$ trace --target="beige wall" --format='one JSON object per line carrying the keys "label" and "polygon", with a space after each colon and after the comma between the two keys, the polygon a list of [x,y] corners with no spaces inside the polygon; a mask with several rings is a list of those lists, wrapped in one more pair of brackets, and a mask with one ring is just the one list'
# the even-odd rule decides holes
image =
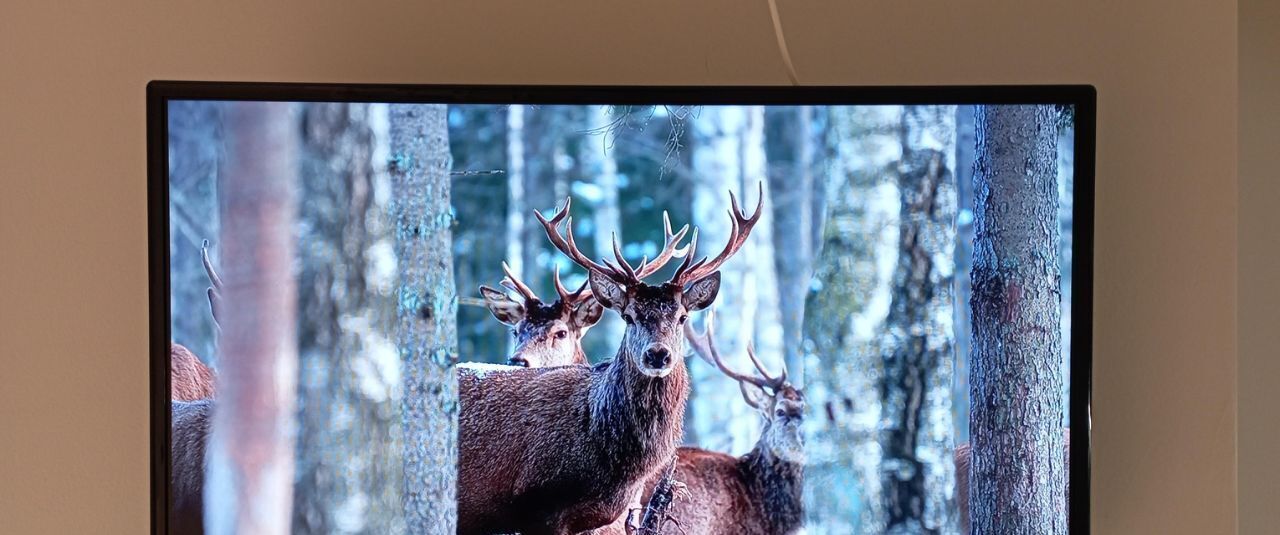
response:
{"label": "beige wall", "polygon": [[1269,0],[1245,0],[1240,3],[1240,49],[1239,288],[1239,511],[1240,533],[1247,535],[1275,533],[1280,523],[1280,429],[1280,389],[1275,385],[1280,379],[1280,259],[1280,143],[1280,4]]}
{"label": "beige wall", "polygon": [[[345,2],[86,2],[81,6],[0,7],[0,234],[0,359],[0,513],[6,533],[143,533],[148,524],[144,84],[157,78],[391,82],[722,83],[786,83],[764,1],[642,2],[419,2],[374,7]],[[1235,529],[1237,21],[1234,2],[1093,1],[1052,3],[985,0],[951,3],[846,1],[779,2],[800,81],[811,84],[1094,83],[1099,93],[1093,516],[1097,533],[1232,533]]]}

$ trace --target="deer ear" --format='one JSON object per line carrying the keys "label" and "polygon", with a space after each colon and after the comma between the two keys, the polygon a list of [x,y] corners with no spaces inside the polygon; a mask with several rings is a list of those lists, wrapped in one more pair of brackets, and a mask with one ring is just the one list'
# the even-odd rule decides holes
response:
{"label": "deer ear", "polygon": [[603,306],[611,309],[620,310],[625,302],[625,289],[620,285],[602,274],[600,274],[593,270],[589,272],[588,279],[594,296]]}
{"label": "deer ear", "polygon": [[720,285],[721,277],[720,271],[716,271],[709,275],[691,283],[683,289],[684,301],[685,308],[691,311],[695,311],[703,309],[711,305],[717,296]]}
{"label": "deer ear", "polygon": [[497,320],[505,324],[514,326],[523,320],[525,316],[525,309],[522,304],[512,299],[504,292],[485,286],[480,286],[480,292],[486,306]]}
{"label": "deer ear", "polygon": [[577,327],[581,334],[600,320],[603,314],[604,309],[600,302],[595,299],[589,299],[578,306],[572,311],[571,320]]}

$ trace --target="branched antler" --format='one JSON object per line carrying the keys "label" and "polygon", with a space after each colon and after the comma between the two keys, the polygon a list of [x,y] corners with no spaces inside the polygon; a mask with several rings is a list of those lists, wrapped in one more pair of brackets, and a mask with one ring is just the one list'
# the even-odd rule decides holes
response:
{"label": "branched antler", "polygon": [[[683,248],[678,247],[679,243],[689,231],[689,226],[685,225],[677,232],[672,232],[669,216],[663,212],[665,241],[662,251],[651,261],[643,258],[638,267],[633,267],[623,257],[617,236],[613,235],[613,250],[615,262],[605,260],[601,263],[593,261],[578,248],[574,239],[570,214],[571,198],[566,198],[562,208],[549,219],[535,211],[535,215],[542,225],[551,243],[575,263],[591,272],[595,272],[623,285],[637,285],[646,277],[656,272],[674,257],[687,257],[691,250],[690,245]],[[562,236],[558,228],[563,221],[565,228]]]}
{"label": "branched antler", "polygon": [[203,266],[211,285],[206,292],[215,326],[219,326],[219,312],[222,306],[222,296],[223,282],[215,271],[208,250],[209,242],[206,238],[202,243],[201,250],[201,257]]}
{"label": "branched antler", "polygon": [[[780,375],[774,376],[766,369],[756,355],[752,344],[747,345],[747,354],[760,375],[750,375],[737,372],[724,363],[714,341],[714,310],[709,310],[706,317],[703,333],[697,333],[689,322],[684,325],[684,332],[686,339],[697,355],[705,361],[715,366],[728,376],[738,381],[741,385],[750,384],[777,392],[787,382],[788,374],[784,361]],[[749,404],[751,398],[746,396]]]}
{"label": "branched antler", "polygon": [[734,254],[743,246],[754,226],[759,220],[763,213],[763,182],[758,185],[758,202],[753,214],[748,217],[731,190],[729,194],[732,205],[729,212],[732,222],[732,227],[728,243],[718,256],[709,261],[705,257],[692,263],[693,253],[696,248],[696,234],[691,241],[689,254],[687,254],[673,277],[672,282],[678,285],[684,285],[699,280],[716,271]]}

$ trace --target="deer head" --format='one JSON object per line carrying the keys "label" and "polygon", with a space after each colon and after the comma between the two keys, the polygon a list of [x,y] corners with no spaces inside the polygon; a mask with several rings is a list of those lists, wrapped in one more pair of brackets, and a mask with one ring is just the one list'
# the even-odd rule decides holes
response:
{"label": "deer head", "polygon": [[791,384],[787,379],[787,370],[784,361],[780,375],[775,376],[769,373],[755,354],[753,346],[749,344],[746,353],[759,374],[745,374],[737,372],[724,363],[714,343],[714,314],[709,312],[706,317],[704,331],[698,334],[690,325],[685,325],[684,334],[695,353],[706,362],[716,367],[724,374],[737,381],[745,401],[762,415],[766,423],[759,443],[772,455],[783,460],[797,462],[803,460],[804,448],[801,426],[804,418],[805,399],[802,391]]}
{"label": "deer head", "polygon": [[509,364],[527,367],[545,367],[587,363],[581,344],[581,337],[602,317],[603,307],[592,296],[585,282],[574,292],[567,291],[561,282],[558,267],[553,277],[558,299],[549,303],[544,302],[525,284],[516,277],[504,261],[503,269],[506,276],[501,285],[520,294],[519,300],[513,298],[503,291],[482,285],[479,289],[486,306],[497,320],[511,327],[516,343],[515,350],[509,359]]}
{"label": "deer head", "polygon": [[[669,220],[664,213],[665,229],[668,235],[667,246],[653,261],[643,260],[637,268],[632,266],[624,259],[615,234],[614,239],[614,261],[592,261],[577,248],[572,232],[572,219],[569,215],[571,200],[566,198],[563,208],[550,219],[535,213],[553,245],[578,265],[588,271],[588,280],[592,294],[602,305],[619,313],[627,324],[618,357],[629,359],[632,366],[646,377],[661,378],[670,374],[683,351],[683,339],[679,330],[687,321],[689,312],[703,309],[712,304],[719,290],[720,276],[718,269],[742,246],[762,214],[763,200],[761,184],[760,200],[753,214],[748,217],[730,191],[730,198],[733,206],[729,211],[733,224],[729,241],[722,252],[713,259],[693,260],[697,242],[697,229],[693,231],[689,245],[684,248],[673,247],[688,231],[687,225],[678,232],[671,234]],[[643,283],[643,277],[657,270],[652,265],[664,263],[676,256],[683,256],[683,260],[670,280],[659,285]],[[564,235],[557,229],[563,221],[565,225]]]}
{"label": "deer head", "polygon": [[[486,306],[497,320],[511,327],[516,341],[516,348],[509,360],[509,364],[527,367],[546,367],[588,363],[581,345],[581,338],[602,316],[604,308],[593,295],[587,281],[571,293],[561,283],[558,265],[552,275],[558,298],[550,303],[544,302],[503,263],[505,277],[500,285],[519,294],[520,299],[514,299],[505,292],[486,286],[481,286],[480,291]],[[644,278],[661,269],[670,259],[684,256],[688,249],[676,248],[687,230],[687,226],[678,233],[673,233],[669,219],[664,213],[665,246],[653,262],[644,262],[636,277]]]}

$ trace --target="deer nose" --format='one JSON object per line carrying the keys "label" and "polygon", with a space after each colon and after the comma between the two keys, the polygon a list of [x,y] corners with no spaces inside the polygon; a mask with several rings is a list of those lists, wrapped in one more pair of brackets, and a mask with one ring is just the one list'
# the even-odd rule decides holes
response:
{"label": "deer nose", "polygon": [[513,357],[509,359],[509,364],[515,366],[525,367],[529,367],[529,363],[528,360],[522,357]]}
{"label": "deer nose", "polygon": [[671,361],[670,351],[664,346],[659,345],[650,347],[645,351],[644,358],[644,362],[646,366],[655,369],[663,369],[669,366]]}

